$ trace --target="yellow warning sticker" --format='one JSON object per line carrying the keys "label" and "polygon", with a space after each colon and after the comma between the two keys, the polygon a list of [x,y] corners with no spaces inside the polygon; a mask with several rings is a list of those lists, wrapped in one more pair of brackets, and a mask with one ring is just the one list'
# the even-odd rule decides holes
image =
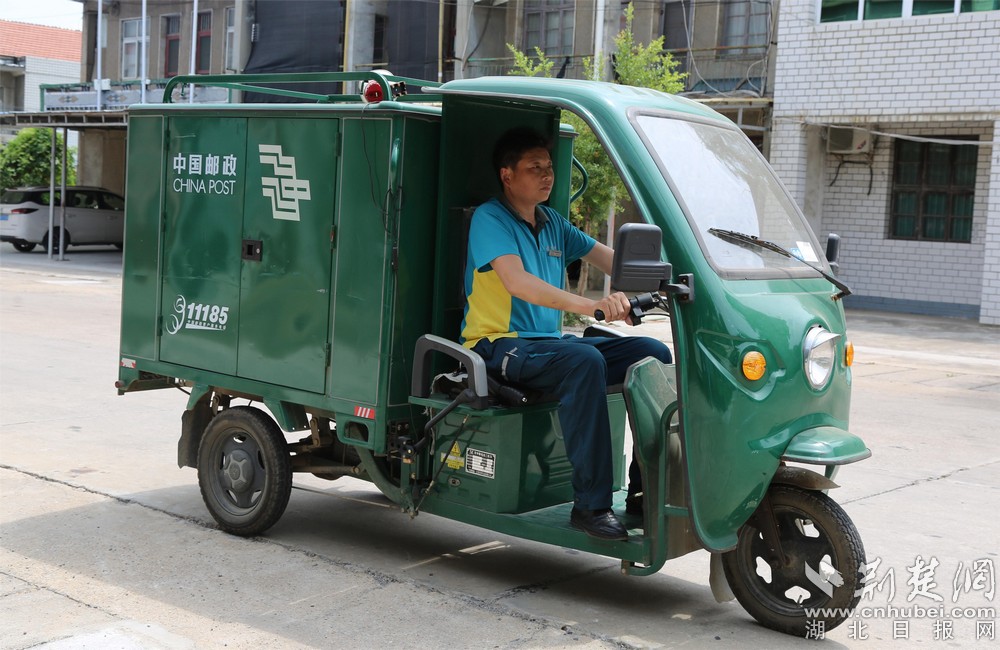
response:
{"label": "yellow warning sticker", "polygon": [[462,452],[457,441],[453,443],[453,444],[445,460],[445,462],[450,469],[459,469],[463,468],[465,463]]}

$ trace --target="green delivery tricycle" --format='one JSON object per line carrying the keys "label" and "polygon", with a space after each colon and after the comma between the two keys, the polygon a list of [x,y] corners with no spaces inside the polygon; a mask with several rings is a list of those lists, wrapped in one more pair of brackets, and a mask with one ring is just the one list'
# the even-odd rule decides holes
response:
{"label": "green delivery tricycle", "polygon": [[[702,548],[712,553],[710,584],[717,598],[734,597],[764,626],[799,636],[821,621],[827,631],[845,620],[860,598],[866,560],[861,540],[848,515],[827,495],[838,467],[870,456],[864,442],[848,430],[852,353],[840,299],[850,291],[834,275],[835,245],[825,251],[763,157],[733,123],[703,105],[654,91],[595,82],[512,77],[457,80],[441,85],[374,72],[176,77],[167,85],[164,104],[132,106],[129,114],[119,393],[180,387],[190,394],[181,421],[177,464],[196,468],[204,502],[221,529],[237,535],[257,536],[275,523],[288,505],[294,471],[332,480],[347,476],[368,480],[405,513],[423,512],[522,538],[617,558],[625,575],[650,575],[671,559]],[[633,295],[633,321],[657,306],[669,315],[675,364],[648,359],[632,365],[622,386],[609,388],[617,485],[624,485],[626,450],[631,447],[643,471],[643,514],[624,514],[625,490],[615,493],[615,509],[630,530],[628,541],[602,541],[570,528],[571,474],[553,404],[489,378],[479,357],[456,343],[463,311],[465,242],[471,211],[498,191],[489,160],[495,138],[512,126],[531,126],[551,137],[556,177],[549,204],[564,214],[586,181],[586,166],[573,157],[574,130],[561,123],[562,110],[574,112],[593,130],[618,172],[640,219],[617,232],[613,287]],[[226,103],[171,103],[174,94],[228,91]]]}

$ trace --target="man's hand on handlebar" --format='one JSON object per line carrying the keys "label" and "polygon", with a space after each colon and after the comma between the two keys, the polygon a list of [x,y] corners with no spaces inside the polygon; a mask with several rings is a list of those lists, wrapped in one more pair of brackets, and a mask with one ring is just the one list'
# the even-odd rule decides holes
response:
{"label": "man's hand on handlebar", "polygon": [[594,303],[594,315],[597,320],[603,320],[607,322],[617,321],[621,320],[631,324],[631,320],[629,317],[631,306],[628,298],[623,292],[615,292]]}
{"label": "man's hand on handlebar", "polygon": [[624,317],[614,318],[606,318],[607,314],[600,306],[605,301],[611,300],[617,306],[617,297],[625,294],[615,293],[596,303],[597,307],[594,312],[594,318],[599,321],[623,320],[631,325],[640,325],[643,318],[650,309],[657,307],[666,309],[667,307],[660,293],[646,293],[637,295],[631,298],[626,298],[627,306]]}

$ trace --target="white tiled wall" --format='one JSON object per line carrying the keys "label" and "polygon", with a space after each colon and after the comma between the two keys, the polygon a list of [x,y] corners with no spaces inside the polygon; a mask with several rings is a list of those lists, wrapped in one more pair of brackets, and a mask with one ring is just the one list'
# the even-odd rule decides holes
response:
{"label": "white tiled wall", "polygon": [[25,85],[24,112],[37,112],[42,110],[40,96],[40,85],[45,84],[56,84],[79,83],[80,79],[80,62],[71,62],[35,57],[26,57],[25,68]]}
{"label": "white tiled wall", "polygon": [[[783,0],[780,8],[771,163],[822,237],[830,231],[842,235],[841,274],[859,296],[855,305],[979,317],[982,322],[1000,324],[1000,154],[999,150],[1000,102],[1000,11],[819,24],[817,0]],[[808,144],[822,135],[825,124],[849,124],[887,133],[934,137],[970,135],[994,146],[981,146],[978,161],[972,244],[888,240],[887,236],[893,138],[879,136],[872,157],[854,156],[836,172],[840,159]]]}

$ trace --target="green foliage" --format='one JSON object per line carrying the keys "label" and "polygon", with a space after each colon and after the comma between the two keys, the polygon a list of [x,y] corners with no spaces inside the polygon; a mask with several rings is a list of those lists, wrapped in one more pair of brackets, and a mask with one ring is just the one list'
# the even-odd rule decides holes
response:
{"label": "green foliage", "polygon": [[[589,179],[587,190],[571,207],[570,221],[594,237],[606,220],[611,204],[617,205],[615,198],[622,195],[624,191],[617,172],[593,132],[582,119],[572,112],[565,111],[560,118],[579,134],[574,143],[574,155],[587,171]],[[535,48],[535,59],[519,51],[512,44],[506,44],[515,59],[510,75],[551,78],[554,62],[546,57],[540,48]],[[582,177],[574,167],[573,174],[573,193],[582,186]],[[589,69],[589,61],[584,61],[585,69]]]}
{"label": "green foliage", "polygon": [[[14,139],[0,149],[0,190],[26,186],[47,186],[50,182],[51,134],[48,129],[36,128],[27,128],[20,131]],[[75,166],[75,150],[69,150],[67,158],[67,185],[76,184]],[[57,134],[56,145],[56,182],[61,184],[61,167],[63,144],[61,135]]]}
{"label": "green foliage", "polygon": [[514,65],[512,70],[508,74],[520,76],[551,78],[554,62],[548,59],[540,48],[536,46],[535,51],[538,63],[534,64],[531,57],[515,48],[512,44],[508,43],[505,45],[512,54],[514,58]]}
{"label": "green foliage", "polygon": [[582,329],[591,324],[592,320],[588,318],[572,312],[563,312],[563,325],[565,328],[576,329]]}
{"label": "green foliage", "polygon": [[650,88],[668,93],[676,93],[683,90],[686,73],[680,73],[675,70],[680,63],[664,50],[664,36],[659,37],[645,46],[635,40],[632,28],[634,16],[634,8],[631,2],[625,11],[626,27],[615,38],[616,51],[614,61],[614,66],[618,83],[631,86]]}

